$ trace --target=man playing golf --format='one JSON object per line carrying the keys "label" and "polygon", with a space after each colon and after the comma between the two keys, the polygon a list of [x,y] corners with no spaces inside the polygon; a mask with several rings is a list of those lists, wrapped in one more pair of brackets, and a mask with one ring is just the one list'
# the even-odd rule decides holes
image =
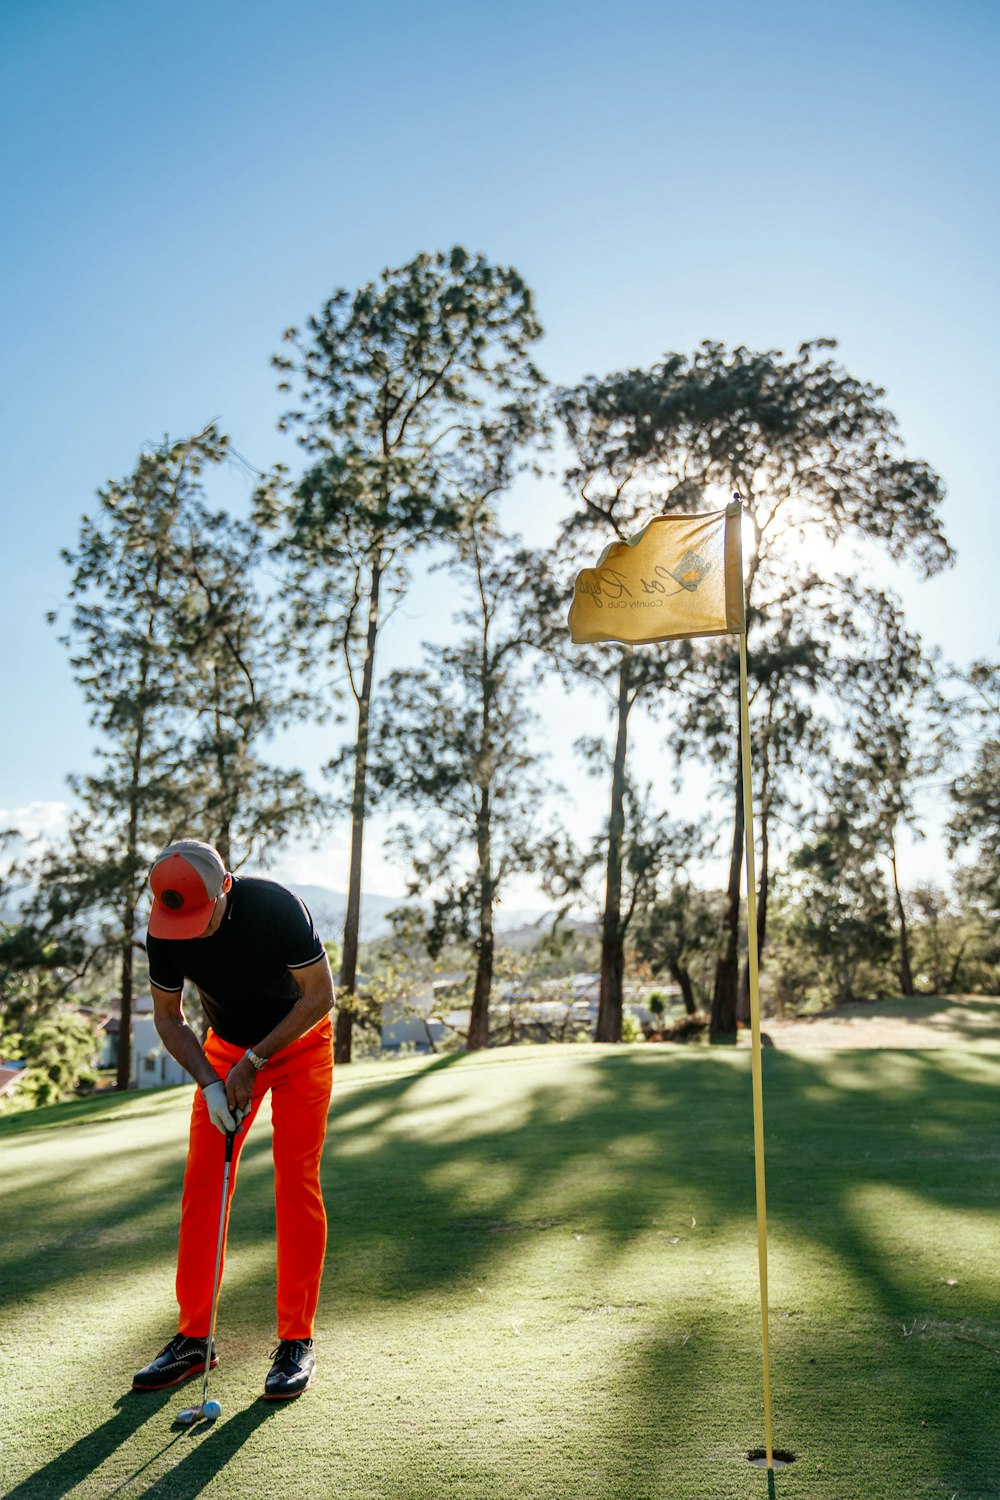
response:
{"label": "man playing golf", "polygon": [[[313,1334],[326,1242],[326,1219],[319,1176],[332,1080],[332,1029],[333,983],[326,955],[307,908],[294,894],[272,880],[230,875],[216,849],[199,841],[183,840],[162,851],[149,874],[154,898],[146,942],[156,1028],[166,1050],[197,1080],[182,1200],[176,1284],[180,1312],[177,1336],[133,1378],[133,1390],[160,1390],[217,1364],[216,1351],[207,1349],[220,1216],[227,1222],[241,1147],[266,1092],[271,1091],[277,1234],[277,1297],[278,1343],[263,1394],[271,1400],[297,1396],[309,1386],[314,1368]],[[210,1029],[203,1047],[183,1016],[182,995],[185,979],[197,985]],[[225,1208],[221,1201],[226,1134],[238,1129]]]}

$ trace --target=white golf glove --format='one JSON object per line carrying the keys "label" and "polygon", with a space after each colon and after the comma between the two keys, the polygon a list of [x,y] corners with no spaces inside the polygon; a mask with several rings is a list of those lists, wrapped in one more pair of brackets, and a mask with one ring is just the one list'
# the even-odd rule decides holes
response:
{"label": "white golf glove", "polygon": [[202,1088],[202,1093],[212,1122],[220,1132],[225,1133],[235,1131],[242,1118],[242,1111],[236,1110],[234,1115],[229,1109],[225,1085],[220,1079]]}

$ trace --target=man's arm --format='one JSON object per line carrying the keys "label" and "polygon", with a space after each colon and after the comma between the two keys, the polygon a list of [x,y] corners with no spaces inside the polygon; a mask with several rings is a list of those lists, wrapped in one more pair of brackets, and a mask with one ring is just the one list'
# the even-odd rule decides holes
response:
{"label": "man's arm", "polygon": [[157,1032],[167,1051],[196,1081],[202,1088],[218,1081],[218,1076],[207,1059],[198,1038],[185,1019],[182,1006],[182,992],[163,991],[151,983],[150,987],[154,1005],[154,1022]]}
{"label": "man's arm", "polygon": [[[335,1003],[333,980],[325,952],[314,964],[294,971],[294,978],[301,992],[299,1000],[274,1029],[251,1049],[257,1055],[266,1059],[307,1033],[327,1015]],[[257,1071],[245,1056],[230,1071],[226,1080],[227,1097],[230,1107],[247,1108],[252,1093]]]}

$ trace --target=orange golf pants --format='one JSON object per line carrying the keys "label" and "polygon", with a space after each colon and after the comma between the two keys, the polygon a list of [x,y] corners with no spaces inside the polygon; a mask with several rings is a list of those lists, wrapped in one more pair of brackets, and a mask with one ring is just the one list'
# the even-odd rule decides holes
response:
{"label": "orange golf pants", "polygon": [[[226,1230],[241,1150],[267,1090],[271,1092],[277,1238],[277,1328],[279,1340],[312,1338],[326,1246],[326,1219],[319,1174],[332,1081],[332,1023],[329,1016],[302,1037],[277,1052],[256,1077],[248,1115],[236,1137],[225,1214]],[[225,1136],[212,1123],[200,1089],[195,1090],[183,1191],[176,1282],[180,1333],[204,1339],[208,1335],[224,1172]],[[228,1043],[209,1030],[203,1051],[222,1080],[247,1048]]]}

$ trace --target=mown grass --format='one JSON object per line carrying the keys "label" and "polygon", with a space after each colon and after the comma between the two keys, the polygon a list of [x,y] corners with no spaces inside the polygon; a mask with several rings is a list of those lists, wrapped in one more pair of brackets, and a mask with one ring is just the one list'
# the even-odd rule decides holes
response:
{"label": "mown grass", "polygon": [[[743,1456],[763,1441],[749,1063],[745,1052],[567,1046],[347,1069],[337,1075],[325,1172],[332,1233],[318,1328],[318,1381],[301,1402],[276,1407],[258,1400],[273,1335],[273,1209],[267,1121],[259,1122],[243,1156],[220,1313],[221,1366],[212,1385],[225,1410],[215,1427],[176,1432],[170,1422],[193,1388],[139,1398],[128,1391],[131,1373],[174,1331],[173,1260],[189,1096],[183,1089],[64,1106],[0,1123],[0,1185],[4,1210],[0,1290],[5,1353],[4,1485],[13,1500],[294,1496],[354,1500],[653,1500],[766,1496],[766,1477]],[[776,1476],[776,1493],[792,1500],[979,1500],[1000,1495],[997,1167],[1000,1160],[1000,1055],[957,1051],[801,1053],[764,1053],[775,1441],[798,1458]]]}

